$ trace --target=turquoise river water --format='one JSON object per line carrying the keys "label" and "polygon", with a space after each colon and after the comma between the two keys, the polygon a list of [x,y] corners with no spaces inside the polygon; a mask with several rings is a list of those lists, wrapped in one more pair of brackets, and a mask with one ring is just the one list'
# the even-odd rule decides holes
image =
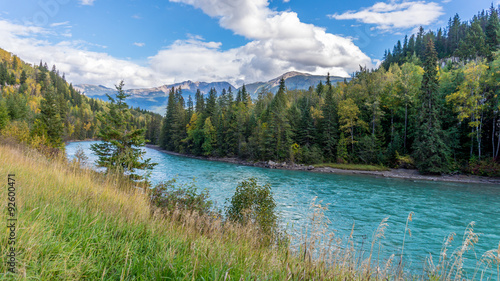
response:
{"label": "turquoise river water", "polygon": [[[330,206],[324,215],[331,221],[330,230],[341,236],[348,236],[354,224],[354,238],[358,244],[367,245],[371,243],[373,234],[382,220],[388,216],[388,225],[382,240],[382,260],[391,254],[400,255],[407,217],[410,212],[414,212],[413,221],[408,224],[412,235],[406,235],[404,253],[405,267],[416,272],[422,272],[426,258],[431,254],[436,264],[445,238],[452,233],[457,234],[448,254],[460,246],[464,232],[469,223],[475,222],[474,232],[481,234],[473,252],[467,255],[470,259],[464,264],[470,273],[476,266],[475,254],[478,260],[488,250],[499,248],[500,238],[500,185],[486,185],[404,180],[368,176],[324,174],[298,171],[276,170],[194,159],[166,154],[146,147],[146,157],[157,163],[150,180],[154,183],[174,178],[180,183],[188,183],[195,179],[198,188],[208,190],[211,198],[219,208],[223,208],[226,199],[232,196],[238,182],[254,176],[261,184],[270,183],[274,197],[277,203],[282,225],[293,235],[298,235],[310,221],[311,214],[310,203],[316,197]],[[76,150],[81,146],[92,163],[96,158],[89,149],[92,142],[72,142],[65,147],[69,159],[73,158]]]}

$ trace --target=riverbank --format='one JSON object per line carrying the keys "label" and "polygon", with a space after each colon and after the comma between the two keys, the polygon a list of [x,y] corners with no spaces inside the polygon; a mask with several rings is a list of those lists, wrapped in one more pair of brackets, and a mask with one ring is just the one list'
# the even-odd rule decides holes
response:
{"label": "riverbank", "polygon": [[366,175],[378,177],[385,177],[394,178],[417,181],[435,181],[452,182],[478,184],[500,184],[500,178],[493,178],[470,175],[445,175],[441,176],[421,175],[417,170],[401,169],[391,169],[387,171],[374,171],[352,170],[347,170],[328,167],[315,167],[310,165],[283,163],[279,163],[272,161],[268,161],[252,162],[232,157],[206,157],[183,154],[165,150],[155,145],[146,145],[146,147],[165,153],[172,155],[187,157],[197,159],[230,163],[241,165],[258,167],[272,169],[277,169],[314,172],[323,173],[343,174],[348,175]]}

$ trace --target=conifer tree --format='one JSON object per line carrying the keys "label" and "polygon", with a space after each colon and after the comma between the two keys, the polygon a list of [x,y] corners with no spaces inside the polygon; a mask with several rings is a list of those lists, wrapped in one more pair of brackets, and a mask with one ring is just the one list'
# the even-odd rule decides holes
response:
{"label": "conifer tree", "polygon": [[151,163],[151,159],[142,160],[146,151],[141,149],[145,144],[144,134],[146,129],[132,129],[129,123],[131,113],[125,100],[128,96],[123,89],[124,83],[122,80],[116,87],[118,93],[115,98],[107,95],[110,101],[109,108],[109,112],[102,113],[98,118],[102,124],[99,129],[98,136],[102,142],[92,145],[91,149],[98,157],[97,166],[106,168],[106,172],[116,172],[127,176],[134,180],[138,181],[147,180],[146,176],[137,174],[136,170],[151,170],[157,163]]}
{"label": "conifer tree", "polygon": [[172,139],[172,135],[175,110],[176,105],[175,98],[175,90],[173,86],[169,92],[165,117],[163,120],[162,128],[160,136],[160,146],[165,149],[169,150],[173,150]]}
{"label": "conifer tree", "polygon": [[246,105],[244,106],[248,106],[251,101],[251,99],[249,93],[247,92],[245,84],[244,83],[241,89],[241,101]]}
{"label": "conifer tree", "polygon": [[212,117],[214,116],[216,111],[217,95],[217,91],[213,88],[211,88],[209,92],[208,96],[206,99],[206,107],[205,109],[206,117]]}
{"label": "conifer tree", "polygon": [[195,111],[199,116],[205,109],[205,101],[201,92],[198,88],[195,94]]}
{"label": "conifer tree", "polygon": [[448,172],[449,168],[449,148],[444,139],[444,132],[441,127],[441,121],[439,117],[438,91],[437,68],[437,54],[432,40],[429,40],[426,45],[425,54],[424,73],[422,82],[422,86],[419,97],[418,119],[417,128],[415,141],[413,145],[414,151],[413,155],[417,167],[421,173],[428,174],[439,174]]}
{"label": "conifer tree", "polygon": [[9,121],[9,117],[8,110],[5,100],[1,99],[0,100],[0,131],[7,125]]}
{"label": "conifer tree", "polygon": [[338,126],[337,117],[337,110],[336,105],[333,94],[333,89],[330,87],[327,91],[325,97],[325,103],[322,108],[323,114],[323,119],[321,120],[323,149],[326,158],[333,160],[335,155],[337,140],[337,131]]}
{"label": "conifer tree", "polygon": [[490,13],[487,24],[485,30],[487,49],[488,47],[488,53],[487,57],[489,61],[493,61],[493,54],[497,51],[500,44],[500,22],[497,11],[492,5],[490,9]]}
{"label": "conifer tree", "polygon": [[47,139],[47,143],[50,147],[57,148],[62,148],[63,146],[62,138],[63,128],[63,123],[61,118],[56,95],[54,91],[53,87],[49,87],[42,100],[40,106],[40,115],[38,119],[39,121],[38,125],[42,132],[46,135]]}

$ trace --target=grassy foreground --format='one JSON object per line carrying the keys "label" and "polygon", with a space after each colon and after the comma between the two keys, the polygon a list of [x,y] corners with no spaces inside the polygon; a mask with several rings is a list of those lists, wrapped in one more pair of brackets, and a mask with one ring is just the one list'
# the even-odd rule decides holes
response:
{"label": "grassy foreground", "polygon": [[[308,236],[299,242],[299,249],[292,250],[287,247],[263,247],[258,231],[250,225],[242,226],[222,222],[219,218],[203,217],[188,213],[178,213],[165,217],[151,207],[148,196],[120,179],[110,176],[106,177],[90,170],[84,170],[64,160],[50,160],[33,151],[0,144],[0,179],[2,188],[0,194],[0,221],[7,222],[7,175],[15,173],[17,191],[16,196],[18,219],[16,239],[17,274],[8,273],[7,259],[9,232],[4,230],[0,235],[0,280],[251,280],[386,280],[390,279],[461,280],[464,276],[462,270],[464,252],[477,241],[477,234],[468,228],[462,245],[458,251],[447,257],[445,244],[443,257],[431,270],[419,276],[407,276],[398,264],[398,257],[391,256],[389,260],[378,262],[372,251],[376,249],[387,225],[384,219],[374,234],[370,252],[359,256],[352,241],[352,233],[347,242],[332,235],[325,236],[326,223],[323,211],[325,207],[316,203]],[[487,252],[490,267],[496,276],[500,279],[500,244],[498,248]],[[491,279],[480,274],[471,279]]]}
{"label": "grassy foreground", "polygon": [[349,164],[329,163],[321,163],[323,164],[318,164],[312,165],[316,168],[330,167],[331,168],[347,170],[352,170],[371,171],[389,171],[390,169],[386,167],[373,165],[363,164]]}
{"label": "grassy foreground", "polygon": [[352,279],[354,272],[327,269],[319,263],[303,261],[291,256],[288,250],[260,246],[259,237],[251,226],[243,227],[222,223],[218,219],[197,217],[189,214],[168,218],[162,217],[152,212],[147,196],[137,189],[120,184],[116,178],[100,176],[94,172],[80,169],[62,160],[49,160],[35,152],[23,150],[10,146],[0,145],[0,172],[2,183],[0,206],[0,221],[7,222],[7,175],[15,173],[17,191],[18,227],[16,232],[17,275],[7,273],[6,258],[9,231],[2,231],[0,238],[0,279],[73,280],[83,279],[90,280],[229,280],[339,279]]}

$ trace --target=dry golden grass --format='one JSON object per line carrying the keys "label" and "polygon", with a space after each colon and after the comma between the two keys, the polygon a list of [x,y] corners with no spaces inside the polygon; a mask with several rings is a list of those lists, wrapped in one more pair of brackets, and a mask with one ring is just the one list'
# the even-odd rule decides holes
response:
{"label": "dry golden grass", "polygon": [[[384,262],[375,259],[386,225],[383,220],[375,233],[369,256],[360,256],[352,235],[345,240],[327,231],[329,222],[324,215],[325,206],[313,201],[311,224],[299,241],[292,241],[293,248],[285,245],[264,246],[258,228],[251,225],[237,225],[222,221],[219,217],[200,216],[195,213],[175,212],[166,217],[150,206],[148,195],[127,181],[115,176],[105,176],[93,171],[79,168],[75,163],[69,163],[63,159],[49,159],[30,149],[0,144],[0,174],[5,182],[7,174],[16,173],[18,219],[17,238],[17,275],[7,273],[6,259],[8,232],[0,234],[0,279],[73,280],[154,280],[163,279],[184,280],[349,280],[423,278],[446,280],[461,277],[460,250],[449,257],[444,258],[438,265],[419,277],[405,275],[393,262],[393,256]],[[498,268],[500,247],[484,254],[482,261],[491,268]],[[469,228],[464,241],[463,254],[475,241],[474,232]],[[7,210],[6,189],[2,188],[0,195],[0,209]],[[0,221],[6,222],[7,217],[6,211],[1,211]],[[446,244],[442,256],[446,256]]]}

